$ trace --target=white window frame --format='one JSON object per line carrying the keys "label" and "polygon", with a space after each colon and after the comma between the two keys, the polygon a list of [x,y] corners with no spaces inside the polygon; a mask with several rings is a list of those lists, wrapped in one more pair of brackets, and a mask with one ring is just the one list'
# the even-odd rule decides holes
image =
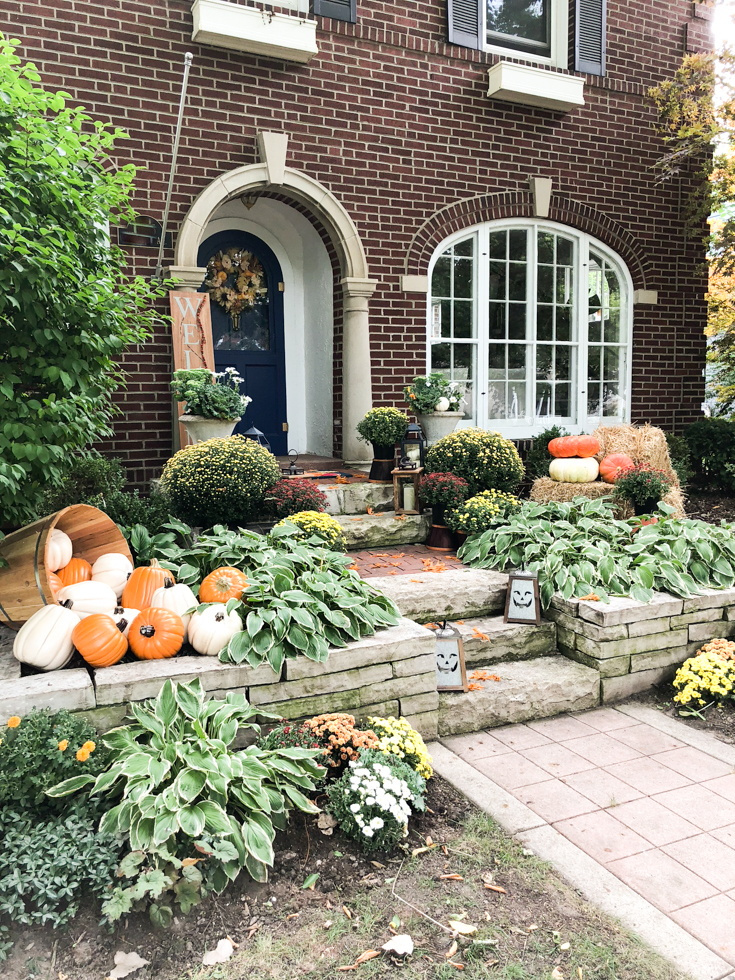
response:
{"label": "white window frame", "polygon": [[[461,426],[477,425],[516,440],[532,438],[551,425],[559,425],[573,434],[589,433],[600,425],[617,425],[631,422],[633,302],[633,282],[626,265],[618,255],[598,240],[568,226],[541,219],[518,218],[500,220],[471,226],[448,237],[434,251],[428,269],[429,290],[427,295],[426,370],[431,371],[431,350],[432,278],[436,262],[449,247],[473,237],[475,242],[475,271],[473,287],[473,337],[461,339],[460,343],[474,343],[476,347],[475,372],[474,417],[460,422]],[[526,418],[516,420],[487,418],[487,388],[488,382],[489,236],[491,232],[530,229],[529,240],[534,241],[539,231],[547,231],[573,240],[575,251],[575,302],[576,318],[572,331],[572,338],[576,337],[577,360],[576,379],[572,379],[572,401],[576,410],[570,418],[542,416],[538,421]],[[620,393],[624,403],[624,414],[615,416],[589,416],[587,410],[588,331],[588,277],[590,248],[603,255],[618,275],[621,289],[620,330],[625,339],[621,344],[625,354],[625,368],[621,381]],[[535,297],[537,273],[536,251],[534,245],[529,254],[528,297]],[[536,403],[536,377],[527,377],[527,402],[532,408]],[[526,344],[536,346],[535,325],[530,318]],[[485,307],[484,331],[480,337],[480,305]]]}
{"label": "white window frame", "polygon": [[486,7],[484,1],[481,8],[482,16],[482,34],[484,50],[488,52],[507,57],[522,62],[545,65],[565,69],[569,68],[568,59],[569,5],[567,0],[551,0],[550,49],[550,56],[537,55],[529,52],[495,44],[488,42],[486,20]]}

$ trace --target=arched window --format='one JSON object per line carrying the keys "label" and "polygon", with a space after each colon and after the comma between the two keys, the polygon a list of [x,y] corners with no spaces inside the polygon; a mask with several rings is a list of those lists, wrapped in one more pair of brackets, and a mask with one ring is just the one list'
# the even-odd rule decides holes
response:
{"label": "arched window", "polygon": [[562,425],[572,433],[589,431],[600,424],[619,424],[630,420],[630,356],[632,325],[632,283],[625,265],[601,243],[570,228],[539,220],[516,219],[480,225],[456,234],[439,247],[430,266],[427,368],[467,384],[466,421],[517,439],[532,437],[551,425]]}

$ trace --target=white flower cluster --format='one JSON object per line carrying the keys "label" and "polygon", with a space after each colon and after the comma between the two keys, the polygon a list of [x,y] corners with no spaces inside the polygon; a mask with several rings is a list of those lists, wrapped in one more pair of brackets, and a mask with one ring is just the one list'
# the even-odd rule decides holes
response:
{"label": "white flower cluster", "polygon": [[389,767],[376,762],[369,768],[354,761],[350,763],[351,774],[349,780],[350,788],[362,801],[350,804],[350,810],[363,835],[369,838],[373,837],[376,830],[380,830],[384,825],[384,820],[377,816],[367,821],[361,812],[364,807],[376,807],[388,814],[407,832],[408,821],[411,811],[407,801],[411,799],[411,792],[406,782],[395,776]]}

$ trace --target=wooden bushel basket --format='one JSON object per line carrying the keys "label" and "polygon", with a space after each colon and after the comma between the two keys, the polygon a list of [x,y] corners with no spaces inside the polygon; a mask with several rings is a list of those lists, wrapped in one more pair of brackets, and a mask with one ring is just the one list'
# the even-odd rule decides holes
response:
{"label": "wooden bushel basket", "polygon": [[70,506],[18,530],[0,541],[0,553],[10,567],[0,569],[0,622],[23,623],[45,605],[54,603],[55,599],[48,580],[46,561],[47,545],[51,530],[57,528],[65,532],[72,541],[74,557],[82,558],[92,563],[103,554],[114,552],[122,554],[132,561],[132,557],[126,541],[116,524],[102,511],[89,505],[80,504]]}

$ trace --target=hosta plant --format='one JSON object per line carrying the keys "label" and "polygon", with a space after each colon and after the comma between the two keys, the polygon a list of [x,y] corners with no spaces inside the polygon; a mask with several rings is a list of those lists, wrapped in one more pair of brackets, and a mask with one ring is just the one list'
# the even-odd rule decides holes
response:
{"label": "hosta plant", "polygon": [[728,525],[717,527],[701,521],[673,518],[674,509],[660,502],[658,523],[639,526],[635,518],[624,522],[616,519],[613,504],[603,499],[591,500],[579,496],[570,502],[526,503],[503,524],[494,526],[481,535],[470,539],[460,549],[459,558],[476,567],[501,569],[519,566],[538,575],[542,606],[547,609],[555,592],[567,599],[594,594],[607,603],[609,595],[629,596],[648,603],[656,590],[687,598],[700,594],[706,588],[723,589],[735,586],[735,535]]}
{"label": "hosta plant", "polygon": [[289,747],[267,751],[254,745],[237,752],[230,747],[240,728],[260,730],[253,717],[274,717],[249,704],[244,695],[229,691],[225,700],[207,699],[198,679],[186,684],[166,681],[156,699],[130,705],[134,721],[101,736],[113,759],[107,769],[96,778],[84,774],[67,780],[48,790],[51,797],[62,797],[91,786],[91,796],[103,795],[109,806],[100,823],[100,832],[126,835],[129,851],[117,871],[122,880],[104,904],[103,911],[113,921],[140,904],[148,905],[153,923],[166,926],[172,919],[174,901],[185,914],[205,893],[220,892],[245,868],[255,880],[265,881],[273,859],[273,842],[276,829],[285,830],[289,810],[295,807],[307,813],[319,812],[305,794],[313,791],[324,772],[315,761],[316,750]]}

